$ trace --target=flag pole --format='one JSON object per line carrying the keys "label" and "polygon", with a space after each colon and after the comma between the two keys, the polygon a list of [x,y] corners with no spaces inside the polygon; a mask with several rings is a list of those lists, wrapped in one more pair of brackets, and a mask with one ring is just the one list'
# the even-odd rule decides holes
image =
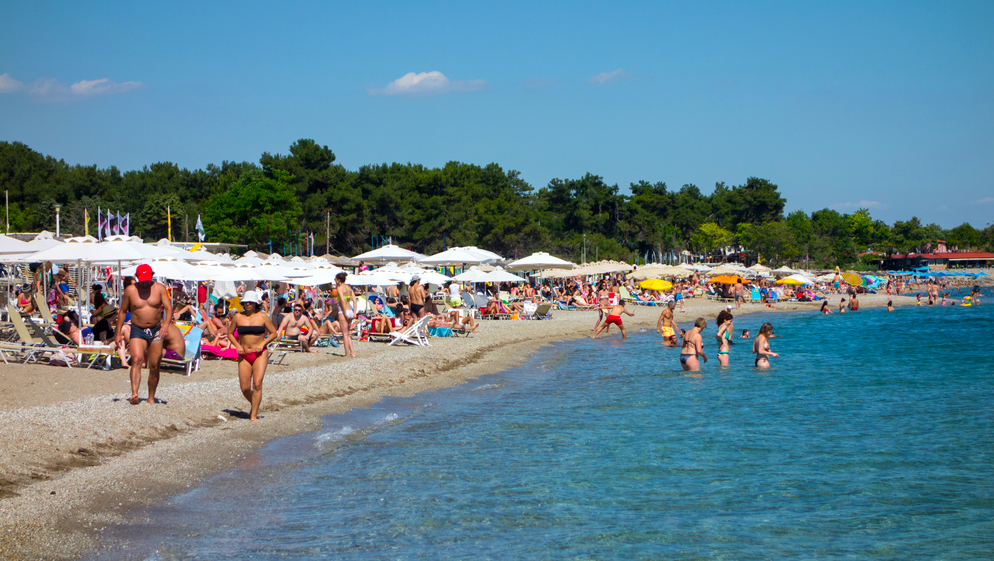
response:
{"label": "flag pole", "polygon": [[167,205],[167,236],[169,241],[172,242],[171,227],[171,210],[170,206]]}

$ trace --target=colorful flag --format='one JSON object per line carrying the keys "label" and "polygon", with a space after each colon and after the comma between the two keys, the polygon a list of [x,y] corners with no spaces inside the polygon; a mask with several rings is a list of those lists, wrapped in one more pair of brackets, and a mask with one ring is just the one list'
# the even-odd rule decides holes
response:
{"label": "colorful flag", "polygon": [[314,255],[314,236],[312,232],[310,235],[310,256],[313,257]]}
{"label": "colorful flag", "polygon": [[205,231],[201,219],[200,215],[198,215],[196,225],[196,229],[198,236],[200,242],[204,242],[205,238]]}
{"label": "colorful flag", "polygon": [[98,206],[97,225],[97,233],[98,241],[103,241],[103,235],[104,221],[102,211]]}
{"label": "colorful flag", "polygon": [[108,209],[106,220],[104,224],[104,230],[105,228],[104,236],[107,237],[111,236],[111,213]]}
{"label": "colorful flag", "polygon": [[130,213],[127,213],[123,219],[123,223],[121,227],[122,231],[125,236],[130,236]]}
{"label": "colorful flag", "polygon": [[116,230],[115,234],[122,234],[123,230],[122,226],[123,220],[118,210],[116,217],[116,224],[115,226]]}
{"label": "colorful flag", "polygon": [[84,209],[84,236],[89,236],[89,222],[90,218],[87,209]]}

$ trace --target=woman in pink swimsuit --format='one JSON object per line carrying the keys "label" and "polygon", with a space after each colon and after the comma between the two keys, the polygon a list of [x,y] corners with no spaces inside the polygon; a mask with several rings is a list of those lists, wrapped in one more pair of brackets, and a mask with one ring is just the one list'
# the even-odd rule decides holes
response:
{"label": "woman in pink swimsuit", "polygon": [[[228,338],[233,346],[238,352],[238,371],[241,390],[244,397],[251,404],[250,421],[257,421],[262,395],[262,385],[268,361],[267,346],[278,337],[278,332],[268,315],[261,311],[259,295],[254,291],[248,291],[240,298],[244,312],[235,315],[231,320],[228,327]],[[237,330],[238,336],[233,336]]]}

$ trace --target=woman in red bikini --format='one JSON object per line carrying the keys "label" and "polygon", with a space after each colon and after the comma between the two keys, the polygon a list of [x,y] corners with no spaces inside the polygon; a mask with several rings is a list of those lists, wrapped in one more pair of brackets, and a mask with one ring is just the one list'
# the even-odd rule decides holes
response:
{"label": "woman in red bikini", "polygon": [[[257,421],[262,395],[262,385],[268,361],[267,345],[277,339],[278,333],[269,316],[261,311],[259,295],[254,291],[247,291],[240,299],[244,311],[234,316],[228,325],[228,335],[233,347],[238,351],[238,371],[241,390],[244,397],[251,403],[250,421]],[[238,336],[233,336],[237,330]]]}

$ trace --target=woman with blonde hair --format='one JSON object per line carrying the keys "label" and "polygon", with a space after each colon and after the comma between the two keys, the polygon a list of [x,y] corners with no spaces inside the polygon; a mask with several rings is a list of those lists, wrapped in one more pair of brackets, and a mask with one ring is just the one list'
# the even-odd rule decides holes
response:
{"label": "woman with blonde hair", "polygon": [[779,357],[779,355],[770,350],[769,338],[773,335],[773,328],[771,323],[764,323],[761,327],[754,341],[753,348],[753,352],[756,353],[755,366],[761,369],[766,369],[770,367],[769,357]]}

